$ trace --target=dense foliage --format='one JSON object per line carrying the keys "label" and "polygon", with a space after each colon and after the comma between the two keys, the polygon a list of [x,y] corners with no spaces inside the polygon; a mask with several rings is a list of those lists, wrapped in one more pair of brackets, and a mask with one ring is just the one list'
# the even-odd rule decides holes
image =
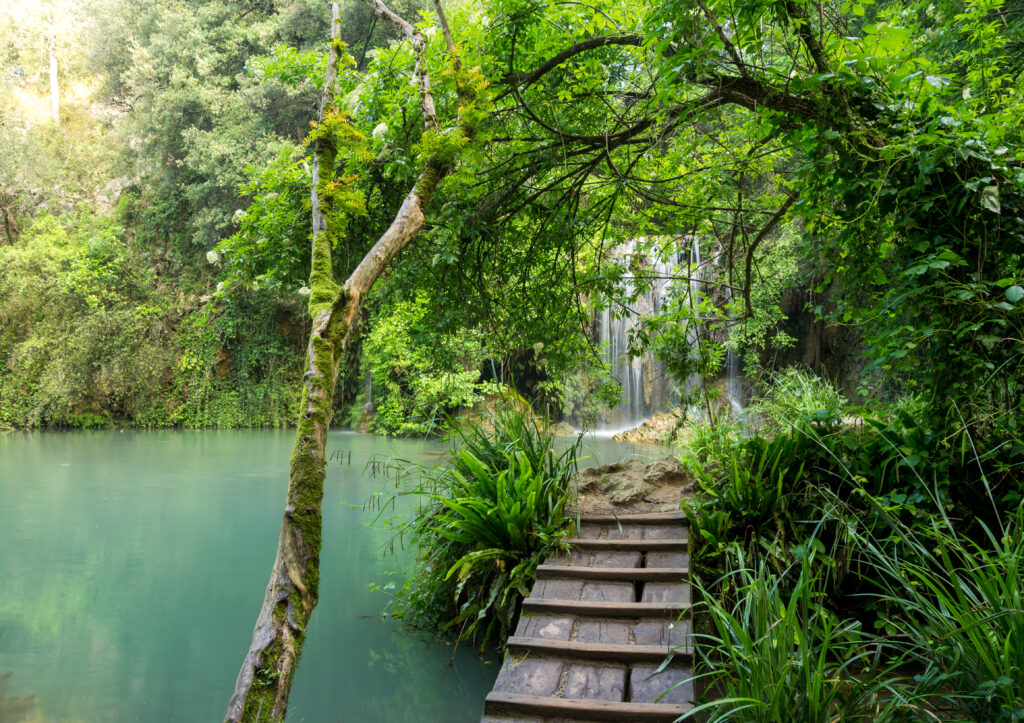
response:
{"label": "dense foliage", "polygon": [[[979,721],[1016,720],[1022,705],[1019,649],[1024,615],[1020,598],[1022,486],[1020,472],[1023,450],[1018,439],[986,449],[962,422],[958,429],[934,429],[916,399],[892,407],[887,414],[850,407],[828,384],[791,370],[758,407],[766,422],[756,435],[741,440],[736,430],[719,432],[730,444],[690,450],[707,465],[697,466],[702,494],[686,506],[695,530],[695,561],[708,603],[702,648],[708,671],[726,694],[714,706],[714,720],[783,720],[799,705],[801,720],[830,720],[838,709],[851,720],[916,720],[923,709]],[[767,680],[786,681],[778,687],[764,687]]]}
{"label": "dense foliage", "polygon": [[432,469],[403,465],[399,496],[413,495],[424,499],[410,520],[393,521],[399,540],[417,545],[417,561],[391,608],[392,614],[419,628],[452,633],[461,640],[470,640],[481,646],[506,639],[517,619],[521,599],[527,595],[535,579],[537,565],[553,552],[564,550],[575,524],[565,508],[572,497],[581,437],[559,453],[550,432],[543,430],[537,421],[515,410],[504,410],[486,421],[486,427],[476,423],[459,429],[449,464]]}

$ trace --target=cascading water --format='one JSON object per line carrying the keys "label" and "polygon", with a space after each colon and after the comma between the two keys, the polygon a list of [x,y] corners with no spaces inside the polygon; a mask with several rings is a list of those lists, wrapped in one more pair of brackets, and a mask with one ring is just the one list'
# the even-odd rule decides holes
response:
{"label": "cascading water", "polygon": [[[683,301],[697,317],[704,292],[706,270],[699,239],[689,237],[689,247],[675,254],[675,263],[653,260],[648,261],[649,274],[653,280],[628,309],[604,309],[596,321],[594,332],[595,341],[604,361],[620,385],[624,399],[613,409],[606,412],[597,422],[598,434],[610,434],[635,427],[654,414],[664,411],[679,403],[678,391],[689,393],[704,382],[696,371],[684,380],[671,379],[664,366],[649,353],[636,357],[628,355],[630,331],[646,317],[663,311],[671,295],[687,294]],[[744,391],[739,358],[735,351],[729,350],[726,357],[725,374],[725,395],[732,413],[740,417],[744,409]],[[697,325],[691,325],[686,334],[692,354],[697,355],[699,337]],[[644,242],[644,238],[621,246],[617,253],[622,256],[633,254]],[[677,276],[688,277],[688,288],[673,287],[671,279]],[[637,282],[630,280],[624,291],[633,293],[638,287]],[[731,300],[731,289],[726,285],[725,293]]]}
{"label": "cascading water", "polygon": [[[726,384],[725,391],[730,410],[734,417],[740,418],[744,415],[745,402],[744,389],[739,357],[735,350],[730,348],[727,352],[726,363]],[[733,297],[732,288],[726,285],[725,290],[727,301],[731,304]]]}
{"label": "cascading water", "polygon": [[[652,282],[643,285],[643,291],[628,309],[603,309],[595,323],[595,341],[604,362],[608,365],[621,388],[624,399],[613,409],[606,412],[596,425],[599,433],[608,434],[637,426],[647,417],[666,410],[676,402],[676,382],[667,374],[664,364],[655,359],[650,353],[635,357],[628,355],[630,333],[645,317],[662,311],[671,292],[671,278],[677,271],[676,264],[658,260],[650,260],[647,265]],[[688,259],[692,269],[700,269],[700,245],[694,240]],[[634,253],[644,239],[623,245],[617,252],[624,256]],[[696,303],[700,290],[700,280],[691,278],[691,303]],[[625,291],[632,292],[642,285],[630,279]]]}
{"label": "cascading water", "polygon": [[727,356],[727,375],[726,396],[732,412],[734,416],[739,417],[743,415],[745,407],[743,385],[740,370],[740,364],[739,357],[734,350],[729,350]]}

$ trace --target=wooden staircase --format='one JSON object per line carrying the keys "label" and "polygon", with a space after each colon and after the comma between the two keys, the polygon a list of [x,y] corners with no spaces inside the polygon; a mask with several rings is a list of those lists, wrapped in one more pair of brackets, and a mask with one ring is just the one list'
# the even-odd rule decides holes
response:
{"label": "wooden staircase", "polygon": [[[680,512],[584,517],[571,554],[550,559],[538,567],[538,580],[525,603],[516,634],[509,638],[506,657],[491,693],[486,698],[483,723],[542,721],[672,721],[693,709],[692,658],[688,541],[685,515]],[[659,670],[670,654],[671,660]]]}

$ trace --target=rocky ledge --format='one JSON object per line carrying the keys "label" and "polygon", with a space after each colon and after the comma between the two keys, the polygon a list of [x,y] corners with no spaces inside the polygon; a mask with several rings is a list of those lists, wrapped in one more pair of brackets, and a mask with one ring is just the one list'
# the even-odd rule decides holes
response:
{"label": "rocky ledge", "polygon": [[582,470],[579,475],[579,506],[581,511],[586,513],[611,511],[636,513],[641,512],[657,512],[678,510],[682,499],[691,495],[694,485],[693,478],[674,457],[668,456],[647,464],[640,460],[626,460],[607,465]]}
{"label": "rocky ledge", "polygon": [[676,438],[683,423],[683,416],[680,409],[654,415],[644,420],[638,427],[620,432],[611,438],[615,441],[624,442],[633,444],[662,445],[668,444]]}

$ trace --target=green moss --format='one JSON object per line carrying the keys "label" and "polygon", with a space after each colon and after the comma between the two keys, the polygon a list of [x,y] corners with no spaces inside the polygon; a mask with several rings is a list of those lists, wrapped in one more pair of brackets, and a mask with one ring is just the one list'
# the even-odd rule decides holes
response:
{"label": "green moss", "polygon": [[421,200],[423,206],[425,207],[431,199],[441,175],[441,170],[437,163],[429,160],[415,186],[414,190]]}

